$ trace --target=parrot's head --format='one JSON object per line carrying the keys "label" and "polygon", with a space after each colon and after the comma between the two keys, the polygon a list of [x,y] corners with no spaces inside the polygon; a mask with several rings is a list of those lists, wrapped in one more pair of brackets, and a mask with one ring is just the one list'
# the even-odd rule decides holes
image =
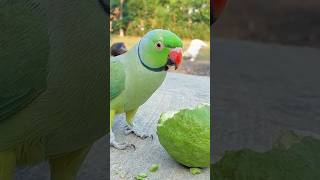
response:
{"label": "parrot's head", "polygon": [[182,48],[183,44],[181,39],[175,34],[167,30],[160,29],[156,29],[149,32],[139,41],[138,46],[138,55],[141,62],[143,66],[152,71],[158,72],[163,71],[167,71],[171,66],[175,66],[176,70],[182,62]]}

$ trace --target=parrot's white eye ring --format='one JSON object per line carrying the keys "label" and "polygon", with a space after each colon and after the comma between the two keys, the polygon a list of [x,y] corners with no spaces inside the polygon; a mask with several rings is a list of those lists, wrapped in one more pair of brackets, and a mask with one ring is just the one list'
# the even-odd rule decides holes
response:
{"label": "parrot's white eye ring", "polygon": [[163,48],[163,46],[161,42],[159,41],[158,41],[155,46],[156,46],[157,49],[162,50]]}

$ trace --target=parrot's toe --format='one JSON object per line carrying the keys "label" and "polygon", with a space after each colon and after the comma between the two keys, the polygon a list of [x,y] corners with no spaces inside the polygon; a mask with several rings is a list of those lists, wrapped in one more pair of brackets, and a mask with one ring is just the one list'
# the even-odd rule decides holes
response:
{"label": "parrot's toe", "polygon": [[151,134],[146,134],[143,132],[141,131],[143,130],[138,129],[134,126],[126,125],[125,128],[125,135],[128,135],[132,133],[136,135],[136,136],[141,138],[142,139],[151,138],[152,141],[153,139],[153,135]]}
{"label": "parrot's toe", "polygon": [[136,148],[134,144],[122,143],[117,142],[115,139],[114,133],[111,131],[110,141],[110,145],[119,150],[124,150],[129,148],[133,148],[135,150]]}
{"label": "parrot's toe", "polygon": [[119,143],[115,141],[111,142],[110,141],[110,145],[119,150],[124,150],[129,148],[133,148],[135,151],[136,148],[134,144],[123,143]]}

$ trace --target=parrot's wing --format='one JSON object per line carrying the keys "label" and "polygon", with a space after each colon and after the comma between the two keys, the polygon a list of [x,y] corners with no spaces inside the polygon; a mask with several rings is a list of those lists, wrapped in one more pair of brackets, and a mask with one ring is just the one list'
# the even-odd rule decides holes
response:
{"label": "parrot's wing", "polygon": [[38,96],[43,91],[46,89],[48,56],[49,52],[49,42],[48,31],[46,27],[45,22],[36,5],[29,4],[27,5],[25,0],[20,3],[15,1],[11,3],[0,3],[0,87],[0,122],[12,116],[22,109]]}
{"label": "parrot's wing", "polygon": [[110,67],[110,100],[111,100],[118,96],[125,88],[125,70],[123,64],[119,61],[115,60],[111,60]]}

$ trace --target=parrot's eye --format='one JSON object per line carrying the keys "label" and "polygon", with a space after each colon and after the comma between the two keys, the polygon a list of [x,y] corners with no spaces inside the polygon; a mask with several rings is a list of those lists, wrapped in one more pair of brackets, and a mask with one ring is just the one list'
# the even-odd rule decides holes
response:
{"label": "parrot's eye", "polygon": [[156,43],[156,48],[160,50],[163,49],[163,46],[161,42],[160,41]]}

